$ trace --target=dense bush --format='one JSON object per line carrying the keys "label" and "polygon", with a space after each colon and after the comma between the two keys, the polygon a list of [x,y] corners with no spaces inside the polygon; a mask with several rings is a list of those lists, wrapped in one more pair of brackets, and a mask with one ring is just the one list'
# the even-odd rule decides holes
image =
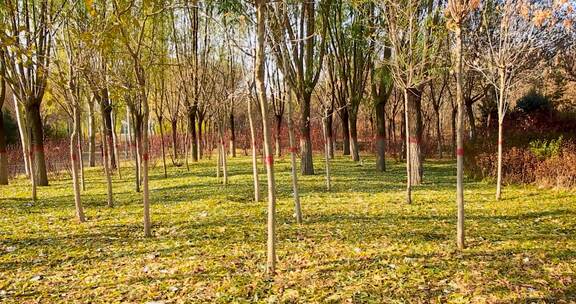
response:
{"label": "dense bush", "polygon": [[526,95],[519,99],[516,105],[516,109],[528,114],[538,112],[548,113],[554,108],[551,101],[548,97],[543,95],[536,90],[532,88]]}
{"label": "dense bush", "polygon": [[[576,188],[576,144],[559,138],[555,140],[531,142],[529,147],[513,147],[503,150],[503,184],[535,184],[546,187]],[[465,160],[466,173],[472,178],[481,179],[495,180],[497,176],[497,154],[496,145],[482,145],[477,143],[473,145],[468,145]]]}

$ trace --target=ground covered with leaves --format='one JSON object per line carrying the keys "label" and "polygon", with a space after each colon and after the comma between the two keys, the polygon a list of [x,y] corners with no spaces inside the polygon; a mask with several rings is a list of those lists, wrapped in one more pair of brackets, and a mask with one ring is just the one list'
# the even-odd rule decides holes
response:
{"label": "ground covered with leaves", "polygon": [[[576,302],[576,197],[574,192],[540,189],[529,186],[507,186],[502,201],[494,201],[494,185],[467,180],[465,195],[466,199],[467,249],[460,253],[455,247],[455,171],[452,162],[428,161],[425,166],[425,183],[415,188],[412,206],[404,203],[405,168],[401,163],[390,162],[386,174],[374,171],[374,159],[365,159],[362,167],[343,157],[333,162],[333,191],[326,192],[321,158],[317,156],[317,175],[300,178],[304,223],[298,226],[294,220],[288,157],[277,162],[278,204],[278,274],[272,278],[265,274],[266,224],[266,202],[252,202],[251,165],[249,158],[230,159],[230,183],[226,188],[216,180],[214,159],[192,164],[189,172],[184,166],[169,168],[169,178],[164,179],[160,165],[153,169],[151,184],[153,238],[143,238],[141,195],[134,192],[132,169],[125,163],[122,180],[114,176],[115,208],[106,208],[105,181],[99,168],[87,170],[87,188],[83,195],[88,222],[81,224],[74,219],[73,197],[69,179],[54,180],[49,187],[39,188],[39,203],[30,203],[28,182],[24,179],[14,180],[10,186],[0,186],[0,302],[27,303],[67,302],[95,303],[144,302],[173,303],[237,302],[288,303],[449,303]],[[261,175],[263,195],[265,199],[265,174]]]}

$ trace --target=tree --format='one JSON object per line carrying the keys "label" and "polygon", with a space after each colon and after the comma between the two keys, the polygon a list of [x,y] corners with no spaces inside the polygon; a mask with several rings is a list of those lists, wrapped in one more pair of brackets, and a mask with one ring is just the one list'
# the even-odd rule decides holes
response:
{"label": "tree", "polygon": [[387,0],[381,10],[386,23],[387,34],[385,38],[389,43],[392,55],[388,61],[395,85],[403,91],[404,98],[406,154],[407,179],[406,200],[410,204],[412,184],[419,184],[422,178],[421,139],[422,132],[421,99],[423,86],[431,79],[430,71],[437,58],[436,52],[438,48],[439,40],[434,38],[440,28],[438,25],[440,16],[438,9],[434,9],[433,1],[395,0]]}
{"label": "tree", "polygon": [[551,15],[551,10],[542,3],[531,3],[527,1],[505,0],[499,2],[483,2],[480,8],[481,14],[476,15],[474,22],[479,26],[475,32],[485,44],[489,51],[487,52],[476,50],[473,57],[474,61],[467,61],[468,65],[482,74],[489,83],[494,86],[497,93],[498,135],[498,153],[496,199],[500,200],[502,189],[502,160],[504,133],[503,123],[509,106],[511,90],[517,86],[523,79],[523,73],[533,66],[545,43],[549,43],[553,39],[545,38],[547,32],[545,26]]}
{"label": "tree", "polygon": [[[329,9],[325,1],[305,1],[301,0],[293,4],[286,1],[278,2],[271,6],[268,16],[270,23],[270,38],[273,46],[272,51],[284,76],[295,95],[300,109],[300,123],[301,171],[303,175],[314,175],[311,135],[311,99],[314,88],[318,81],[326,50],[327,32],[325,12]],[[318,18],[317,9],[321,12]]]}
{"label": "tree", "polygon": [[41,186],[48,186],[48,180],[44,149],[44,131],[40,111],[48,79],[55,25],[62,9],[60,1],[54,0],[26,0],[22,1],[6,0],[0,5],[2,21],[5,26],[2,30],[2,59],[5,71],[3,78],[9,85],[13,94],[25,109],[27,126],[30,132],[21,136],[30,138],[29,151],[32,155],[31,167],[35,165],[35,174],[34,181]]}
{"label": "tree", "polygon": [[478,6],[478,0],[448,0],[448,11],[450,18],[448,26],[454,33],[455,45],[452,51],[455,60],[454,65],[454,69],[456,76],[456,102],[458,106],[457,117],[457,148],[456,152],[457,160],[457,206],[458,210],[457,221],[457,245],[460,250],[464,249],[465,245],[464,224],[464,187],[463,183],[464,173],[464,157],[463,132],[464,110],[465,105],[463,95],[463,61],[462,30],[463,24],[466,20],[469,12]]}
{"label": "tree", "polygon": [[[4,123],[4,117],[2,109],[6,98],[6,91],[7,91],[5,78],[5,66],[2,60],[0,60],[0,185],[8,185],[8,160],[6,150],[6,137]],[[4,51],[0,48],[0,59],[4,57],[2,53]]]}

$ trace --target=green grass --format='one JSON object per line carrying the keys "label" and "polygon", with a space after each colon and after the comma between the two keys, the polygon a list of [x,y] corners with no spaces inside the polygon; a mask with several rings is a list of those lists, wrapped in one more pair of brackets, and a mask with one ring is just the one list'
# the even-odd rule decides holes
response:
{"label": "green grass", "polygon": [[[89,222],[80,224],[75,220],[71,187],[68,179],[52,180],[51,186],[39,189],[39,202],[33,205],[29,199],[28,181],[20,179],[0,188],[0,302],[19,303],[78,302],[98,303],[163,301],[167,303],[244,302],[359,303],[456,302],[576,302],[576,197],[573,192],[540,189],[530,186],[507,186],[502,201],[494,201],[494,185],[470,181],[465,185],[467,249],[461,252],[455,249],[455,204],[454,167],[451,162],[427,161],[425,168],[425,183],[415,189],[412,206],[404,203],[404,165],[391,162],[387,173],[376,173],[373,158],[366,158],[363,168],[342,157],[333,162],[333,192],[325,192],[321,157],[316,156],[317,175],[300,178],[305,223],[299,227],[294,221],[288,158],[283,158],[277,163],[278,205],[278,273],[273,279],[265,276],[266,220],[266,202],[252,202],[251,166],[248,157],[230,160],[230,186],[222,187],[215,177],[214,161],[207,160],[191,166],[190,173],[183,167],[169,169],[169,179],[164,179],[159,164],[151,171],[153,238],[143,238],[141,196],[133,191],[132,169],[125,167],[123,181],[114,176],[115,208],[106,208],[104,179],[100,168],[87,170],[87,189],[82,196]],[[265,174],[261,174],[262,188],[265,192]]]}

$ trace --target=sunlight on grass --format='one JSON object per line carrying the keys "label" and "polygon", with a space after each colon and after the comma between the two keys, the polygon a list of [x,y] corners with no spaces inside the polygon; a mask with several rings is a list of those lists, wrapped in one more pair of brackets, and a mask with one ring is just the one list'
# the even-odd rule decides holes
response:
{"label": "sunlight on grass", "polygon": [[115,208],[107,209],[103,174],[99,168],[87,170],[87,189],[83,194],[88,222],[82,225],[75,221],[71,180],[52,181],[50,187],[39,189],[39,203],[30,203],[27,180],[20,179],[0,189],[0,301],[17,303],[30,302],[131,302],[164,301],[168,303],[193,302],[327,302],[331,303],[476,302],[538,302],[576,299],[576,201],[574,193],[520,186],[506,186],[502,202],[494,201],[494,185],[477,182],[466,183],[466,228],[468,249],[458,253],[455,244],[456,207],[453,163],[434,161],[426,163],[424,184],[415,188],[413,205],[404,204],[404,165],[391,162],[387,173],[378,173],[373,168],[374,159],[368,158],[362,167],[342,157],[333,163],[333,192],[325,192],[321,157],[316,157],[317,175],[302,177],[300,182],[305,223],[299,227],[294,220],[288,159],[284,156],[277,165],[278,200],[278,274],[273,280],[265,276],[265,202],[252,203],[251,164],[247,157],[230,160],[230,186],[222,187],[215,177],[214,160],[191,165],[190,173],[183,167],[169,169],[169,179],[163,179],[160,165],[151,171],[153,239],[143,238],[141,195],[135,192],[131,167],[123,167],[123,181],[114,176]]}

